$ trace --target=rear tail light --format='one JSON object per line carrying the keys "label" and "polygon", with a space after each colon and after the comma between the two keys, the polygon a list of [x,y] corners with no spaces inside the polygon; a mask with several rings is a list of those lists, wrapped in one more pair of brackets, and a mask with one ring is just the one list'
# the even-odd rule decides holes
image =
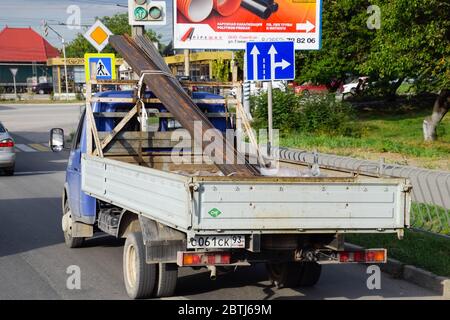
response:
{"label": "rear tail light", "polygon": [[0,141],[0,148],[10,148],[14,147],[14,141],[11,139],[5,139]]}
{"label": "rear tail light", "polygon": [[178,252],[177,261],[178,266],[194,266],[215,265],[222,265],[231,263],[231,254],[228,252]]}
{"label": "rear tail light", "polygon": [[385,263],[387,259],[387,249],[367,249],[369,250],[357,251],[343,251],[338,253],[339,262],[344,263],[352,263],[350,262],[359,263]]}

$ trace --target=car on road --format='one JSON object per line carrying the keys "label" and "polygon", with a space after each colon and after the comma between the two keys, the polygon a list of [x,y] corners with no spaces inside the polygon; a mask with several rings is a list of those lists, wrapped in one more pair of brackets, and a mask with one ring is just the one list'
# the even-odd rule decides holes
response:
{"label": "car on road", "polygon": [[7,175],[14,175],[15,161],[16,156],[15,154],[14,141],[7,129],[3,126],[0,121],[0,170],[4,172]]}
{"label": "car on road", "polygon": [[53,85],[50,83],[40,83],[35,86],[33,86],[32,90],[34,93],[43,94],[51,94],[53,91]]}

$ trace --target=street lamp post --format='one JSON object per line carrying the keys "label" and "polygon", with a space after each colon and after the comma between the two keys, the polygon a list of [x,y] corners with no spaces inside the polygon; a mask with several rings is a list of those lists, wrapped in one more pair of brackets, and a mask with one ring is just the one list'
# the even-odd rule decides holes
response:
{"label": "street lamp post", "polygon": [[67,65],[66,53],[65,46],[65,41],[61,34],[60,34],[54,29],[46,23],[44,21],[44,25],[46,29],[47,28],[53,31],[58,37],[61,40],[62,44],[63,52],[64,66],[65,78],[66,96],[66,100],[69,100],[68,78]]}

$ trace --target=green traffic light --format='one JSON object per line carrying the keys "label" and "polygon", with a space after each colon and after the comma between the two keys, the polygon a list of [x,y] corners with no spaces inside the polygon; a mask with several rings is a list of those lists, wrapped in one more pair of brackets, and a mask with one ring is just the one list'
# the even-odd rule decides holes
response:
{"label": "green traffic light", "polygon": [[154,6],[149,9],[149,14],[152,19],[157,19],[161,18],[162,14],[162,12],[160,8],[156,6]]}
{"label": "green traffic light", "polygon": [[148,14],[146,9],[142,7],[136,7],[134,11],[134,15],[136,20],[143,20],[147,18]]}

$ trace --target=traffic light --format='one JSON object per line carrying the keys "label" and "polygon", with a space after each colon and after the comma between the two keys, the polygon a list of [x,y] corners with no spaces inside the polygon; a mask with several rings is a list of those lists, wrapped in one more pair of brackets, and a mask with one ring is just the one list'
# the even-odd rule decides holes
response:
{"label": "traffic light", "polygon": [[165,1],[139,0],[129,0],[128,9],[129,7],[129,25],[166,25],[166,5]]}

